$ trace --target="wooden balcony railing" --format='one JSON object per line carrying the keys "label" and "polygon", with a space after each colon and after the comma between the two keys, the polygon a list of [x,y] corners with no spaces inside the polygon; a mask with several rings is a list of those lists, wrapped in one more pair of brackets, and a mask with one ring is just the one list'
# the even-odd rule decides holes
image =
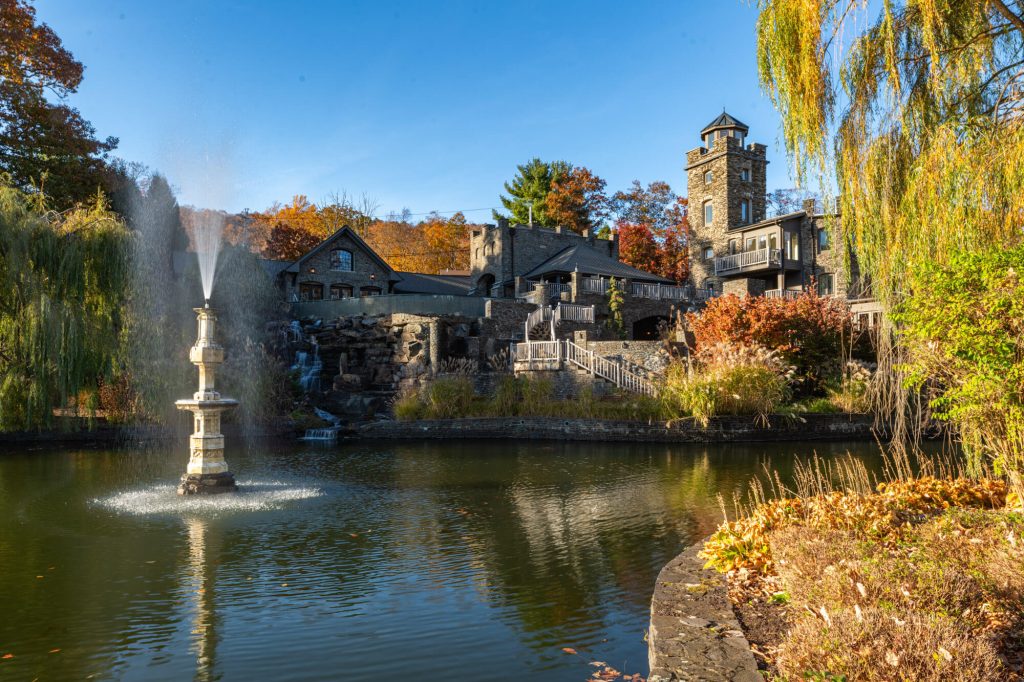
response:
{"label": "wooden balcony railing", "polygon": [[744,270],[746,268],[764,265],[769,266],[781,266],[781,250],[775,249],[763,248],[720,257],[715,259],[715,275]]}

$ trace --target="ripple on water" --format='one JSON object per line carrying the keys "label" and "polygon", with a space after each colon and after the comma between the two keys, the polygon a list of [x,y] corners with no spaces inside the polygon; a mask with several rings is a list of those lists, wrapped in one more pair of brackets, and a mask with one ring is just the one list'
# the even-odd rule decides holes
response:
{"label": "ripple on water", "polygon": [[178,495],[174,485],[154,485],[139,490],[125,491],[108,497],[91,500],[93,504],[121,513],[137,515],[239,512],[262,511],[280,509],[290,502],[323,496],[323,491],[316,487],[276,481],[238,481],[239,491],[234,493],[211,495]]}

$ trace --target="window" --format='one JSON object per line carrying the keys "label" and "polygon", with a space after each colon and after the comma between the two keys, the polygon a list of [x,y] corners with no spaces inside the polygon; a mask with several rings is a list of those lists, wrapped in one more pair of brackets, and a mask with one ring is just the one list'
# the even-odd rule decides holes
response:
{"label": "window", "polygon": [[351,298],[353,295],[353,287],[349,285],[337,284],[332,284],[329,289],[330,295],[330,299],[335,300],[340,299]]}
{"label": "window", "polygon": [[741,181],[748,182],[751,180],[751,171],[748,167],[741,170],[740,177]]}
{"label": "window", "polygon": [[828,230],[825,228],[818,228],[818,243],[819,251],[825,251],[830,249],[830,236]]}
{"label": "window", "polygon": [[750,201],[746,199],[740,201],[740,221],[742,224],[746,224],[750,222]]}
{"label": "window", "polygon": [[749,252],[755,250],[755,242],[756,244],[755,238],[751,237],[746,239],[745,246],[745,250]]}
{"label": "window", "polygon": [[711,184],[713,179],[713,175],[712,171],[706,171],[703,176],[705,184]]}
{"label": "window", "polygon": [[332,270],[349,272],[353,270],[353,257],[350,251],[343,249],[336,249],[331,251],[330,266]]}
{"label": "window", "polygon": [[777,235],[773,233],[768,236],[768,245],[770,249],[774,251],[778,249],[778,239]]}
{"label": "window", "polygon": [[736,239],[730,239],[728,243],[728,253],[731,255],[737,253],[737,249],[738,247]]}
{"label": "window", "polygon": [[381,288],[376,286],[364,286],[360,288],[360,296],[364,297],[371,296],[377,296],[381,295]]}
{"label": "window", "polygon": [[709,200],[704,202],[703,206],[704,210],[704,221],[705,225],[710,225],[713,221],[713,211],[712,202]]}
{"label": "window", "polygon": [[818,276],[817,283],[817,288],[819,296],[829,296],[834,294],[834,276],[830,273],[823,273]]}
{"label": "window", "polygon": [[322,283],[310,282],[302,282],[299,287],[299,292],[300,300],[305,301],[315,301],[322,300],[324,291]]}
{"label": "window", "polygon": [[799,234],[792,232],[784,233],[785,254],[785,258],[791,260],[799,260],[800,256],[799,251]]}
{"label": "window", "polygon": [[703,256],[705,260],[710,260],[714,258],[714,252],[712,247],[705,247],[703,251]]}
{"label": "window", "polygon": [[767,248],[767,237],[763,235],[758,238],[758,250],[762,250]]}

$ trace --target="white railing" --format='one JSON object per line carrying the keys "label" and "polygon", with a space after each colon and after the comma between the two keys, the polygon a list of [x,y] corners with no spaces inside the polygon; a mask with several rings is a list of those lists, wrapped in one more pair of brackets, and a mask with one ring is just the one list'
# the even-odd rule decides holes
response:
{"label": "white railing", "polygon": [[554,311],[554,319],[556,323],[560,321],[586,323],[595,323],[595,307],[577,304],[570,304],[562,302],[558,304]]}
{"label": "white railing", "polygon": [[758,265],[781,265],[781,250],[764,248],[720,257],[715,259],[715,275]]}
{"label": "white railing", "polygon": [[563,293],[571,292],[571,285],[569,284],[542,282],[535,282],[532,286],[532,291],[539,291],[546,290],[548,296],[559,296]]}
{"label": "white railing", "polygon": [[645,395],[654,396],[657,392],[656,384],[632,370],[623,362],[603,357],[568,340],[562,341],[526,341],[515,345],[514,355],[517,362],[525,362],[531,368],[535,363],[549,369],[552,361],[560,363],[564,360],[594,375],[609,381],[618,388]]}
{"label": "white railing", "polygon": [[541,306],[529,313],[525,325],[525,338],[529,339],[530,332],[537,326],[545,322],[551,321],[553,316],[552,309],[548,306]]}
{"label": "white railing", "polygon": [[692,298],[692,288],[670,285],[643,283],[635,282],[631,284],[631,295],[635,297],[659,300],[668,300],[679,301]]}
{"label": "white railing", "polygon": [[561,361],[562,345],[561,341],[528,341],[515,344],[515,360],[529,363],[540,362]]}
{"label": "white railing", "polygon": [[564,343],[564,354],[565,360],[589,372],[594,375],[599,376],[611,382],[619,388],[640,394],[654,396],[657,391],[655,385],[644,377],[629,370],[623,363],[603,357],[566,339]]}
{"label": "white railing", "polygon": [[769,290],[765,290],[763,294],[765,298],[773,298],[794,299],[800,296],[804,292],[795,290],[781,289],[773,289]]}
{"label": "white railing", "polygon": [[609,280],[604,278],[590,277],[584,277],[582,280],[582,288],[584,292],[591,293],[603,294],[607,293],[609,286]]}

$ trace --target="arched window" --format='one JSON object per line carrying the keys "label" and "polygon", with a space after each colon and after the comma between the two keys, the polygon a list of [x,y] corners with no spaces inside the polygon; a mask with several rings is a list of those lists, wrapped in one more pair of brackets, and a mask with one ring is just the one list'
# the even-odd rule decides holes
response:
{"label": "arched window", "polygon": [[353,297],[353,287],[349,285],[339,284],[332,284],[330,287],[330,299],[341,299]]}
{"label": "arched window", "polygon": [[339,271],[353,271],[353,256],[350,250],[343,249],[336,249],[331,251],[331,269]]}
{"label": "arched window", "polygon": [[316,282],[302,282],[299,286],[299,290],[300,300],[305,301],[315,301],[322,300],[324,292],[323,284]]}

